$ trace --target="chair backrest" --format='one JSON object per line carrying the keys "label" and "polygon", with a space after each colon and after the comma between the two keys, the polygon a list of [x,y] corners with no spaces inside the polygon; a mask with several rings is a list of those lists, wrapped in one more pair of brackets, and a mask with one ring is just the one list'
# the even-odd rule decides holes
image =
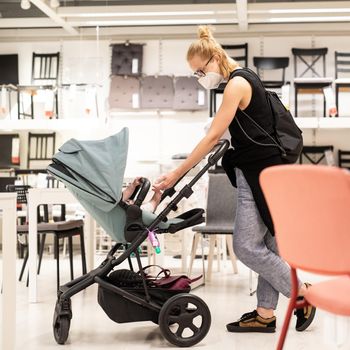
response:
{"label": "chair backrest", "polygon": [[28,137],[28,148],[27,163],[27,167],[30,168],[30,161],[51,161],[53,155],[55,151],[55,138],[56,134],[55,132],[51,133],[33,133],[29,132]]}
{"label": "chair backrest", "polygon": [[339,76],[339,73],[350,73],[350,52],[341,52],[335,51],[335,78],[336,80]]}
{"label": "chair backrest", "polygon": [[349,252],[350,240],[349,230],[350,226],[350,175],[345,171],[336,167],[305,165],[284,165],[267,168],[261,173],[260,181],[274,224],[277,242],[280,254],[292,267],[323,274],[350,274],[350,256]]}
{"label": "chair backrest", "polygon": [[338,150],[338,163],[339,167],[348,169],[349,171],[350,169],[350,151]]}
{"label": "chair backrest", "polygon": [[238,62],[242,62],[243,63],[242,67],[248,67],[248,43],[243,43],[245,44],[231,45],[222,45],[222,48],[226,51],[228,55],[236,61]]}
{"label": "chair backrest", "polygon": [[25,185],[7,185],[6,187],[6,191],[9,192],[16,192],[17,194],[17,204],[27,204],[27,197],[28,189],[32,187],[31,186]]}
{"label": "chair backrest", "polygon": [[32,62],[32,83],[38,82],[42,82],[47,81],[53,84],[57,84],[59,75],[59,64],[60,52],[55,53],[41,54],[33,53]]}
{"label": "chair backrest", "polygon": [[[292,48],[292,53],[294,57],[294,77],[303,77],[309,71],[313,76],[318,77],[326,77],[326,55],[328,51],[328,48]],[[302,62],[307,67],[302,73],[298,72],[298,60]],[[315,68],[316,63],[322,58],[322,73],[319,73]],[[311,57],[311,64],[304,58]]]}
{"label": "chair backrest", "polygon": [[263,82],[266,87],[282,87],[285,83],[285,71],[289,64],[289,57],[253,57],[253,64],[257,69],[257,73],[260,78],[262,78],[262,71],[267,70],[281,70],[281,79],[277,80],[269,80],[264,77]]}
{"label": "chair backrest", "polygon": [[209,173],[208,193],[207,198],[206,221],[206,225],[231,226],[233,230],[233,225],[236,212],[236,190],[231,184],[226,174],[224,173]]}
{"label": "chair backrest", "polygon": [[[304,146],[300,155],[299,162],[301,165],[304,161],[304,157],[305,158],[312,164],[320,164],[323,159],[325,159],[327,163],[328,163],[328,160],[326,156],[329,151],[333,158],[333,152],[334,148],[333,145],[323,145],[321,146]],[[334,165],[334,160],[331,160],[333,164],[327,164],[330,165]]]}
{"label": "chair backrest", "polygon": [[0,192],[5,192],[7,191],[6,187],[9,185],[14,185],[15,181],[16,181],[17,177],[11,176],[1,176],[0,179]]}

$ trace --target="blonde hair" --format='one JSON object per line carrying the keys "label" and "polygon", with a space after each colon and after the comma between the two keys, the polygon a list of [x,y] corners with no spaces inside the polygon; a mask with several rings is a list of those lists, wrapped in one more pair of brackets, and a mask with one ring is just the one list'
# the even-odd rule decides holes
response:
{"label": "blonde hair", "polygon": [[237,62],[233,59],[229,57],[225,51],[221,46],[215,39],[212,34],[212,30],[209,26],[203,25],[198,27],[198,39],[190,45],[187,54],[187,61],[189,61],[195,56],[199,56],[202,60],[207,60],[214,55],[218,57],[219,64],[219,68],[224,77],[227,78],[231,72],[239,66]]}

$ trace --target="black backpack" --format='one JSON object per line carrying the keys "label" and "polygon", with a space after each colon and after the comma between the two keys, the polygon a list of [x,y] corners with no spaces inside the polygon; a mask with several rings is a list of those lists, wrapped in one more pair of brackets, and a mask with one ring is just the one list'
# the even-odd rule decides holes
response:
{"label": "black backpack", "polygon": [[[274,138],[267,132],[252,118],[248,114],[241,110],[242,113],[262,132],[271,139],[273,143],[267,144],[260,143],[252,139],[243,128],[236,115],[236,120],[240,128],[247,138],[254,143],[263,146],[271,146],[278,147],[281,152],[281,156],[285,161],[287,163],[295,163],[299,157],[303,147],[302,131],[297,126],[292,115],[285,107],[275,92],[266,90],[265,89],[259,77],[259,80],[264,88],[267,101],[270,106],[274,122]],[[244,68],[246,70],[250,69]]]}

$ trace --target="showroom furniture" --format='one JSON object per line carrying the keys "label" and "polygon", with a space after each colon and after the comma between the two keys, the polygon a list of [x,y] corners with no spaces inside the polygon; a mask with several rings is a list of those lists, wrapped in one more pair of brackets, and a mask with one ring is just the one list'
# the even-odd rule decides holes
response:
{"label": "showroom furniture", "polygon": [[[62,216],[60,221],[54,222],[49,222],[48,208],[46,204],[41,205],[44,209],[44,215],[42,219],[40,212],[40,205],[37,209],[38,221],[37,231],[41,238],[39,241],[39,254],[38,273],[40,272],[41,264],[45,242],[46,234],[54,234],[54,251],[56,260],[57,272],[57,291],[60,285],[60,271],[59,248],[59,243],[61,239],[68,238],[70,270],[70,275],[72,280],[74,279],[73,262],[73,236],[80,236],[80,244],[82,264],[82,273],[85,274],[87,270],[86,265],[84,234],[84,224],[83,220],[72,220],[66,221],[64,216]],[[8,186],[7,189],[10,192],[17,192],[17,205],[27,205],[27,197],[29,186]],[[28,248],[27,249],[19,278],[21,280],[28,260],[29,254],[28,245],[27,238],[20,243]],[[28,235],[29,226],[27,222],[17,226],[17,233],[19,236]],[[27,279],[27,287],[28,285],[28,277]]]}
{"label": "showroom furniture", "polygon": [[342,168],[344,168],[350,170],[350,151],[346,150],[340,150],[339,148],[338,153],[338,166]]}
{"label": "showroom furniture", "polygon": [[53,156],[55,152],[56,132],[48,133],[35,133],[29,132],[28,135],[27,163],[27,168],[30,168],[32,162],[38,162],[43,164],[43,168],[46,168],[47,162],[52,160],[52,156]]}
{"label": "showroom furniture", "polygon": [[[34,110],[34,96],[41,90],[46,90],[51,91],[53,95],[52,104],[49,109],[45,110],[45,116],[51,119],[52,117],[58,118],[58,86],[59,72],[60,52],[55,53],[48,53],[43,54],[33,53],[32,58],[32,68],[31,85],[18,85],[18,93],[17,97],[18,101],[18,119],[25,119],[27,118],[34,119],[35,115]],[[24,104],[24,95],[30,94],[30,112],[26,111]]]}
{"label": "showroom furniture", "polygon": [[348,92],[350,91],[350,78],[349,74],[345,75],[341,77],[342,73],[350,73],[350,52],[341,52],[335,51],[335,80],[334,82],[335,88],[336,105],[338,113],[339,116],[339,94],[341,91]]}
{"label": "showroom furniture", "polygon": [[333,145],[323,145],[319,146],[304,146],[300,155],[299,159],[299,163],[302,164],[304,163],[304,158],[310,162],[310,163],[315,165],[320,164],[324,158],[327,162],[326,156],[326,152],[330,152],[333,154],[334,149]]}
{"label": "showroom furniture", "polygon": [[[253,57],[253,63],[257,70],[257,75],[261,78],[265,88],[280,88],[286,84],[285,77],[285,71],[289,64],[289,57]],[[271,80],[266,79],[265,74],[267,70],[281,70],[281,78],[277,80]]]}
{"label": "showroom furniture", "polygon": [[[350,205],[350,175],[342,170],[336,167],[305,165],[286,165],[267,168],[261,173],[260,182],[275,226],[276,238],[280,255],[291,267],[292,290],[288,308],[278,343],[277,349],[281,350],[284,344],[292,314],[295,308],[301,309],[311,305],[333,314],[350,317],[350,256],[349,252],[350,238],[349,232],[350,218],[348,212]],[[307,288],[304,299],[298,300],[299,282],[297,276],[298,269],[311,273],[327,275],[327,279],[315,283]]]}
{"label": "showroom furniture", "polygon": [[[298,118],[298,94],[323,94],[324,103],[323,104],[323,116],[326,117],[326,100],[323,92],[323,88],[332,86],[333,79],[326,76],[326,56],[329,48],[292,48],[292,53],[294,57],[294,77],[295,99],[295,112],[294,116]],[[316,69],[316,63],[320,60],[322,61],[322,65],[321,69]],[[305,69],[300,73],[301,70],[299,66],[299,61]],[[311,74],[311,77],[306,77],[307,73]]]}
{"label": "showroom furniture", "polygon": [[[236,207],[236,190],[231,184],[226,174],[222,172],[210,172],[209,175],[206,215],[206,220],[205,225],[196,226],[191,229],[195,232],[191,252],[191,258],[189,268],[189,275],[191,275],[194,260],[200,238],[202,243],[202,258],[204,282],[211,280],[214,251],[216,245],[218,262],[219,264],[221,254],[220,243],[221,235],[225,235],[225,239],[227,246],[234,273],[237,273],[236,257],[233,250],[233,230]],[[209,243],[208,264],[207,277],[205,277],[203,243],[203,236],[209,236]]]}

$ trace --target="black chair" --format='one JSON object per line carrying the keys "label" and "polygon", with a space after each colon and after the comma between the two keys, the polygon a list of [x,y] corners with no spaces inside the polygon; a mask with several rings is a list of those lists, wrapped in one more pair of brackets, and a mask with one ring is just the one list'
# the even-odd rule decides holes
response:
{"label": "black chair", "polygon": [[[33,97],[37,92],[39,90],[53,90],[54,96],[53,115],[46,115],[51,118],[53,117],[58,118],[58,92],[57,88],[59,75],[59,70],[60,52],[55,53],[41,54],[33,53],[32,60],[32,78],[31,85],[26,86],[22,85],[18,85],[18,93],[17,97],[18,101],[18,119],[30,118],[34,119],[34,104]],[[30,113],[26,112],[24,107],[22,95],[24,93],[30,94]]]}
{"label": "black chair", "polygon": [[13,176],[1,176],[0,179],[0,192],[6,192],[6,187],[9,185],[14,185],[15,181],[16,181],[17,177]]}
{"label": "black chair", "polygon": [[323,146],[304,146],[301,153],[299,160],[299,163],[302,164],[304,163],[304,158],[305,158],[310,162],[308,163],[315,164],[315,165],[320,164],[322,160],[326,158],[326,152],[332,152],[333,154],[334,147],[331,145],[327,145]]}
{"label": "black chair", "polygon": [[338,166],[342,168],[344,168],[350,170],[350,151],[340,150],[338,150]]}
{"label": "black chair", "polygon": [[[258,75],[262,80],[265,88],[280,88],[286,84],[285,77],[285,71],[289,64],[289,57],[253,57],[253,63],[257,70]],[[281,75],[282,73],[281,79],[277,80],[270,80],[262,79],[263,72],[263,71],[267,70],[281,70]]]}
{"label": "black chair", "polygon": [[[60,283],[59,245],[60,239],[68,238],[71,281],[74,279],[73,262],[73,236],[80,236],[80,244],[82,259],[82,270],[83,274],[87,274],[84,236],[84,224],[83,220],[65,220],[65,211],[61,213],[60,221],[53,222],[49,222],[49,213],[47,205],[44,204],[38,207],[38,224],[37,229],[39,237],[38,244],[38,252],[39,256],[38,269],[38,274],[40,271],[41,265],[45,243],[46,234],[54,234],[54,252],[56,260],[57,270],[57,290],[59,289]],[[17,225],[17,234],[21,237],[25,237],[20,242],[26,250],[26,252],[18,281],[21,281],[28,260],[29,252],[27,240],[29,229],[28,223]],[[10,192],[17,192],[17,205],[27,204],[27,193],[30,186],[7,186],[7,190]],[[41,213],[41,207],[43,210],[43,216]],[[28,277],[27,279],[27,287],[28,285]]]}
{"label": "black chair", "polygon": [[236,190],[231,184],[226,174],[220,171],[210,172],[209,177],[207,202],[206,215],[206,220],[205,225],[192,227],[192,229],[195,233],[192,246],[191,255],[191,259],[189,269],[189,276],[191,274],[193,263],[200,238],[202,238],[202,248],[203,270],[204,282],[205,280],[204,258],[203,249],[203,235],[208,235],[210,244],[208,259],[208,266],[207,279],[209,282],[211,278],[214,249],[216,244],[218,248],[218,239],[220,235],[225,235],[227,244],[228,251],[230,256],[234,272],[237,273],[236,257],[233,251],[233,229],[236,207]]}
{"label": "black chair", "polygon": [[[228,55],[236,61],[240,63],[241,61],[243,67],[248,67],[248,42],[243,44],[233,45],[222,45],[222,48],[226,51]],[[210,90],[209,111],[209,117],[213,117],[216,112],[217,108],[217,103],[216,99],[218,94],[223,94],[224,88],[225,90],[226,83],[222,83],[217,89]]]}
{"label": "black chair", "polygon": [[[53,156],[55,152],[55,140],[56,134],[55,132],[51,133],[34,133],[28,132],[28,139],[27,162],[27,168],[30,168],[30,161],[37,161],[44,162],[51,161]],[[44,163],[45,168],[48,164]]]}
{"label": "black chair", "polygon": [[350,79],[349,75],[346,77],[340,77],[340,73],[350,73],[350,52],[344,53],[346,52],[341,52],[335,51],[335,82],[334,80],[335,85],[336,105],[338,113],[338,117],[339,115],[339,92],[341,91],[345,91],[349,92],[350,90]]}
{"label": "black chair", "polygon": [[[328,51],[328,48],[292,48],[292,52],[294,57],[294,72],[295,102],[295,117],[298,117],[298,93],[316,94],[321,92],[323,95],[324,102],[323,109],[324,107],[323,116],[326,117],[326,100],[323,92],[323,88],[331,86],[333,79],[326,77],[326,55]],[[302,73],[298,72],[298,63],[300,60],[306,67]],[[316,63],[320,60],[322,60],[322,69],[316,69]],[[306,77],[306,73],[310,73],[312,77]],[[311,63],[307,62],[307,58],[311,58]],[[322,71],[322,73],[318,72]]]}

